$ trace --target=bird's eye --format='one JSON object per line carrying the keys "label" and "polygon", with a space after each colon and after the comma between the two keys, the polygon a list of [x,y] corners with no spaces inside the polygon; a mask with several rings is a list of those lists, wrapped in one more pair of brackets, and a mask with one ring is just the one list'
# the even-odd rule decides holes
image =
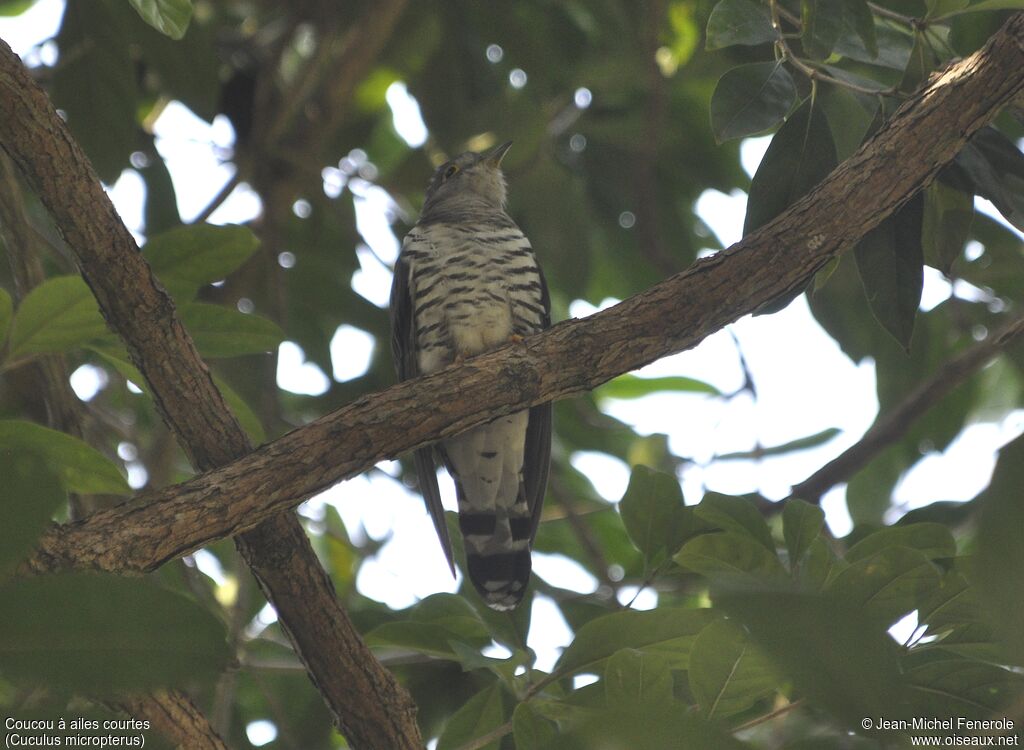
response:
{"label": "bird's eye", "polygon": [[451,165],[445,171],[444,175],[446,179],[451,177],[457,173],[460,169],[455,165]]}

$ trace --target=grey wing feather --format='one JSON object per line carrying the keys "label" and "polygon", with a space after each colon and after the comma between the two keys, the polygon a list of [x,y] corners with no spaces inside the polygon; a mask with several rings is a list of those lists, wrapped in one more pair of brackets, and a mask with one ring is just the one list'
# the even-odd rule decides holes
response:
{"label": "grey wing feather", "polygon": [[[531,529],[530,540],[531,546],[539,524],[547,484],[550,462],[552,427],[552,403],[546,403],[530,408],[526,437],[523,470],[524,489],[531,514]],[[541,325],[544,330],[550,327],[550,300],[549,291],[542,271],[538,264],[537,269],[541,286],[543,315]]]}
{"label": "grey wing feather", "polygon": [[[392,351],[398,377],[402,381],[419,376],[419,371],[416,352],[414,311],[409,288],[409,266],[400,255],[395,265],[390,304],[392,331]],[[453,576],[455,575],[454,557],[438,486],[432,446],[414,451],[414,463],[421,491]]]}

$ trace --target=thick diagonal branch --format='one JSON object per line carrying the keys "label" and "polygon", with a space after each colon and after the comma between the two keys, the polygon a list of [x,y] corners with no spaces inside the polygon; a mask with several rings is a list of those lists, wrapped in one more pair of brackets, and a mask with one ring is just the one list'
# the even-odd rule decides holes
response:
{"label": "thick diagonal branch", "polygon": [[607,310],[585,319],[568,321],[526,341],[366,397],[262,447],[239,461],[70,526],[51,529],[29,565],[43,569],[60,566],[148,570],[213,540],[249,529],[279,510],[290,507],[334,483],[356,475],[380,461],[505,414],[588,390],[618,375],[695,345],[711,333],[795,287],[855,242],[924,186],[1005,103],[1024,88],[1024,14],[1017,14],[979,52],[950,68],[902,106],[885,127],[811,192],[779,217],[727,250]]}
{"label": "thick diagonal branch", "polygon": [[[192,340],[176,316],[173,302],[156,280],[83,153],[45,95],[7,45],[0,40],[0,142],[53,217],[96,298],[108,325],[122,337],[133,361],[149,383],[158,410],[197,470],[208,470],[246,455],[251,447],[241,427],[224,402]],[[339,727],[356,747],[422,748],[411,699],[394,677],[375,660],[335,597],[333,589],[294,514],[265,515],[236,541],[333,714]]]}

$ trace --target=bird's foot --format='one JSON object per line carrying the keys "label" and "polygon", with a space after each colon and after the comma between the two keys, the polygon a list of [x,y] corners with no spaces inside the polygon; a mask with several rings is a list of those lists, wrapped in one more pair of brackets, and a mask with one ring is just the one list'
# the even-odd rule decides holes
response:
{"label": "bird's foot", "polygon": [[526,339],[522,335],[514,333],[509,336],[509,343],[516,344],[522,343]]}

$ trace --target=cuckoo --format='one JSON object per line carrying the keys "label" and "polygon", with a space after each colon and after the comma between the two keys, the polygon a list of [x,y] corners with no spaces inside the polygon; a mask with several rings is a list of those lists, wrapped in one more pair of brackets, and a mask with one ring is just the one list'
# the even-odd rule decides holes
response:
{"label": "cuckoo", "polygon": [[[542,330],[550,326],[550,303],[546,284],[530,243],[506,211],[506,183],[500,164],[512,142],[508,142],[487,153],[466,152],[439,167],[428,186],[420,219],[405,238],[395,269],[391,298],[392,344],[399,380],[432,373],[451,364]],[[465,546],[468,577],[489,606],[500,611],[515,608],[523,598],[531,571],[531,545],[536,532],[547,482],[551,440],[551,404],[546,404],[497,419],[414,453],[414,463],[423,496],[453,575],[453,553],[437,484],[435,456],[444,464],[456,484],[459,525]]]}

